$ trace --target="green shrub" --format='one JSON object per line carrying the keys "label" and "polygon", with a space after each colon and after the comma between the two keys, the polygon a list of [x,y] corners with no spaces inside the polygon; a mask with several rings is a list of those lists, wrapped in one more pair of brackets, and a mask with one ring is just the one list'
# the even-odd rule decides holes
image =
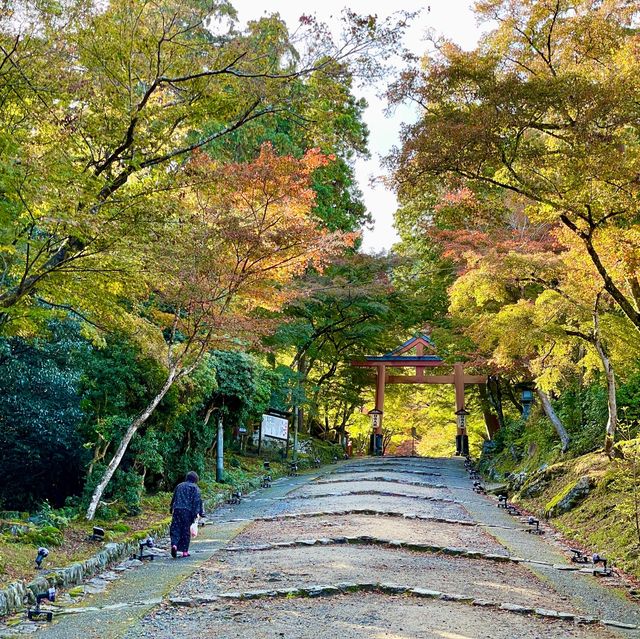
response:
{"label": "green shrub", "polygon": [[64,529],[76,513],[75,509],[68,507],[57,509],[52,508],[52,507],[46,499],[41,505],[39,510],[34,515],[29,518],[30,521],[39,525],[47,525],[55,527],[59,529]]}
{"label": "green shrub", "polygon": [[61,546],[64,540],[63,533],[56,527],[49,525],[31,528],[26,532],[20,535],[15,538],[16,541],[22,543],[30,544],[37,547],[42,546],[48,547],[51,546]]}
{"label": "green shrub", "polygon": [[123,523],[117,522],[108,526],[108,530],[111,532],[122,533],[126,533],[130,531],[131,530],[130,526],[127,525]]}

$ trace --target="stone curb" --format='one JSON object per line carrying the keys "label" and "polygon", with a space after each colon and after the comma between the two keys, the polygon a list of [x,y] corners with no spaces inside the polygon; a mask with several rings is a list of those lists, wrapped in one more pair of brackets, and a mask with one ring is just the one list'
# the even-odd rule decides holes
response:
{"label": "stone curb", "polygon": [[[357,473],[363,473],[380,472],[380,466],[370,466],[372,467],[365,468],[361,467],[352,469],[344,468],[333,470],[325,475],[333,475]],[[433,472],[413,470],[404,470],[400,467],[391,467],[383,469],[386,472],[396,472],[404,474],[409,474],[434,477],[441,477],[443,474]]]}
{"label": "stone curb", "polygon": [[228,521],[261,521],[266,522],[282,520],[293,520],[302,518],[359,515],[384,516],[402,518],[412,520],[419,520],[437,523],[443,523],[475,527],[479,526],[478,522],[417,514],[413,513],[401,513],[394,511],[386,511],[374,509],[362,508],[352,509],[328,511],[313,511],[305,513],[285,513],[278,515],[252,518],[250,519],[232,519]]}
{"label": "stone curb", "polygon": [[168,603],[174,606],[194,607],[222,601],[244,601],[258,599],[326,597],[341,594],[368,592],[376,592],[389,595],[399,595],[453,602],[498,610],[515,614],[529,615],[577,624],[597,624],[631,630],[640,629],[638,625],[611,620],[579,615],[572,613],[548,609],[523,606],[506,602],[497,602],[479,599],[468,595],[457,594],[387,583],[361,582],[355,583],[345,582],[331,585],[320,584],[301,587],[284,588],[272,590],[254,590],[243,592],[225,592],[209,596],[197,596],[192,598],[176,597],[167,599]]}
{"label": "stone curb", "polygon": [[355,545],[369,545],[382,546],[388,548],[447,555],[471,559],[479,559],[497,562],[522,563],[521,559],[508,556],[463,549],[464,548],[446,547],[429,544],[382,539],[367,535],[359,536],[344,536],[332,538],[302,539],[291,541],[266,543],[250,546],[228,546],[220,551],[232,553],[245,552],[258,552],[285,548],[306,547],[350,544]]}
{"label": "stone curb", "polygon": [[[562,571],[584,572],[588,574],[592,574],[592,569],[582,571],[579,565],[565,564],[559,564],[513,556],[506,556],[478,551],[393,540],[387,540],[364,535],[355,537],[324,538],[260,544],[255,546],[237,547],[228,547],[220,550],[231,552],[248,551],[261,551],[279,548],[321,545],[334,545],[344,543],[359,544],[357,543],[385,546],[391,548],[401,548],[422,552],[440,553],[467,558],[474,558],[523,564],[534,564]],[[305,518],[358,515],[386,516],[473,527],[489,527],[481,523],[419,515],[411,513],[403,514],[395,512],[366,509],[357,509],[345,511],[321,511],[306,513],[296,513],[246,519],[232,519],[228,521],[257,521],[268,522],[282,520],[295,520]],[[493,526],[508,529],[512,529],[505,526]]]}
{"label": "stone curb", "polygon": [[331,492],[320,494],[294,495],[276,498],[278,500],[289,501],[294,500],[313,499],[329,497],[358,496],[368,495],[372,496],[379,495],[377,496],[395,497],[420,500],[424,501],[444,503],[455,504],[462,504],[462,502],[447,498],[403,494],[390,491],[362,490],[358,491],[349,491]]}

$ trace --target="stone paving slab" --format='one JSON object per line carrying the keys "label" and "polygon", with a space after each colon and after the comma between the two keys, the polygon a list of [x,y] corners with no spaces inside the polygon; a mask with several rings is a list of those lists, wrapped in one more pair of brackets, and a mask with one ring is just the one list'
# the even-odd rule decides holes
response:
{"label": "stone paving slab", "polygon": [[[412,587],[454,592],[467,596],[548,608],[553,608],[558,600],[557,593],[541,582],[532,578],[528,570],[518,565],[439,555],[433,555],[361,545],[355,546],[319,546],[285,548],[273,550],[217,555],[199,569],[193,578],[181,585],[176,592],[178,597],[191,597],[195,595],[212,595],[226,591],[297,587],[309,584],[373,580],[377,582],[406,584]],[[570,604],[565,604],[564,608],[571,609]]]}
{"label": "stone paving slab", "polygon": [[487,533],[470,527],[422,520],[410,520],[388,517],[381,517],[361,515],[352,515],[290,520],[281,520],[275,523],[259,521],[248,527],[233,541],[234,545],[250,545],[268,542],[275,542],[306,538],[331,537],[338,535],[377,535],[387,539],[420,542],[499,554],[506,554],[506,549]]}
{"label": "stone paving slab", "polygon": [[294,500],[271,506],[269,514],[292,513],[303,513],[319,511],[344,510],[349,510],[353,508],[364,508],[368,509],[401,513],[414,513],[427,516],[439,517],[451,519],[474,521],[461,504],[433,502],[406,497],[397,497],[378,495],[341,495],[343,496],[322,497],[306,500]]}
{"label": "stone paving slab", "polygon": [[165,607],[148,617],[137,627],[126,634],[124,639],[170,639],[177,637],[188,639],[248,638],[257,639],[324,639],[328,638],[351,639],[611,639],[616,636],[607,629],[594,626],[576,626],[571,622],[538,618],[531,615],[515,615],[507,611],[500,611],[462,605],[452,602],[425,600],[417,601],[383,595],[358,593],[358,596],[342,595],[325,599],[250,601],[229,605],[224,602],[197,608],[181,608]]}

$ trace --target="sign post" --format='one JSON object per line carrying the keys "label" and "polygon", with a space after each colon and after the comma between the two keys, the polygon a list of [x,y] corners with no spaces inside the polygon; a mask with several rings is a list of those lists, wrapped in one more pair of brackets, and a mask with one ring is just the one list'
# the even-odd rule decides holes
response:
{"label": "sign post", "polygon": [[293,411],[294,436],[293,441],[293,462],[297,461],[298,447],[298,442],[299,420],[299,415],[298,408],[294,406]]}
{"label": "sign post", "polygon": [[220,483],[224,483],[224,463],[223,450],[224,442],[223,419],[221,414],[218,421],[216,457],[216,482]]}

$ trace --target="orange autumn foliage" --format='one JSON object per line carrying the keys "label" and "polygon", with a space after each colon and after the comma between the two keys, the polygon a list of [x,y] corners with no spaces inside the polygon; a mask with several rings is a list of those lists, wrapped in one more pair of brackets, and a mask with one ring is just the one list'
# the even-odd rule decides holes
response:
{"label": "orange autumn foliage", "polygon": [[315,194],[311,186],[312,173],[332,159],[317,150],[308,151],[302,158],[276,155],[270,144],[265,144],[254,162],[219,165],[203,152],[195,154],[188,167],[190,182],[183,199],[185,207],[176,226],[175,242],[162,257],[165,276],[160,284],[162,298],[175,310],[176,329],[198,341],[227,341],[237,338],[252,340],[269,330],[269,322],[259,319],[259,309],[277,310],[301,292],[290,283],[310,267],[321,270],[328,260],[355,242],[358,234],[326,231],[313,215]]}

